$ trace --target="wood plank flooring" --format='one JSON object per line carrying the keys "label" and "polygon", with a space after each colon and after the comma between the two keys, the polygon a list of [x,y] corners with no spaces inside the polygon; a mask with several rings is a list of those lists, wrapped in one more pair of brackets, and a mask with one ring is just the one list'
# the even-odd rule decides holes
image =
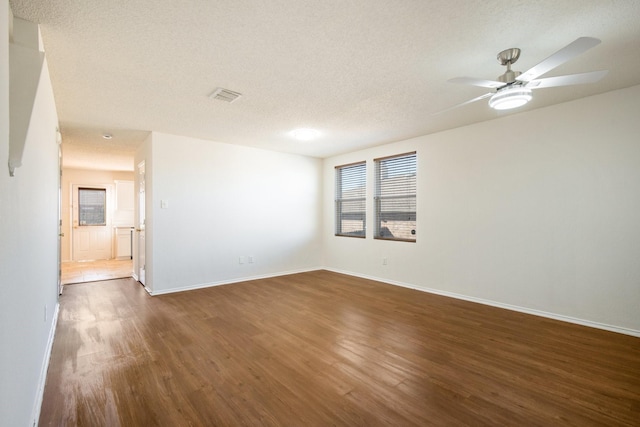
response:
{"label": "wood plank flooring", "polygon": [[627,336],[415,291],[325,271],[318,271],[161,296],[151,297],[132,279],[88,283],[64,289],[40,419],[41,426],[228,426],[245,425],[288,426],[459,426],[463,425],[484,426],[640,426],[640,338]]}
{"label": "wood plank flooring", "polygon": [[118,259],[112,259],[110,260],[86,261],[70,261],[61,263],[61,281],[63,285],[115,279],[131,277],[133,272],[133,261],[129,259],[122,260]]}

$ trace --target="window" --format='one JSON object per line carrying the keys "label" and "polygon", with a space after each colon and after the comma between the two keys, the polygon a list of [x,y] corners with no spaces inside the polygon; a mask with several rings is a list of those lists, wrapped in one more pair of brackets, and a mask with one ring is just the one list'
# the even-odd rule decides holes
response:
{"label": "window", "polygon": [[79,188],[78,191],[79,226],[102,226],[106,225],[106,189],[86,188]]}
{"label": "window", "polygon": [[366,162],[357,163],[341,166],[336,166],[336,235],[343,236],[360,237],[365,238],[366,232]]}
{"label": "window", "polygon": [[375,231],[374,238],[383,239],[416,242],[416,152],[396,156],[383,158],[374,160],[375,166]]}

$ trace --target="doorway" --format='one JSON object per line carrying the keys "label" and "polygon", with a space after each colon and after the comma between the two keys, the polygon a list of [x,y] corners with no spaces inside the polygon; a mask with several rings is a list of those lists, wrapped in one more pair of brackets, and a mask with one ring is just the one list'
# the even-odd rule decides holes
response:
{"label": "doorway", "polygon": [[[133,257],[137,236],[134,229],[136,222],[136,175],[135,148],[131,139],[138,136],[141,140],[148,136],[148,132],[121,131],[122,135],[106,142],[103,133],[98,134],[92,129],[70,131],[69,139],[62,142],[61,169],[62,174],[61,197],[61,269],[66,283],[73,283],[122,277],[131,277],[133,273]],[[83,189],[84,206],[81,210],[80,189]]]}
{"label": "doorway", "polygon": [[[71,200],[71,261],[61,263],[61,281],[64,285],[131,277],[133,272],[133,263],[131,255],[131,239],[129,230],[132,224],[127,211],[133,208],[133,191],[120,191],[123,189],[127,190],[130,183],[133,188],[133,181],[115,181],[115,195],[114,184],[71,184],[70,196]],[[123,239],[119,234],[123,234],[129,239]]]}
{"label": "doorway", "polygon": [[134,171],[117,171],[71,168],[62,168],[63,216],[64,223],[61,268],[61,283],[65,285],[70,284],[129,277],[133,275],[132,243],[134,219]]}

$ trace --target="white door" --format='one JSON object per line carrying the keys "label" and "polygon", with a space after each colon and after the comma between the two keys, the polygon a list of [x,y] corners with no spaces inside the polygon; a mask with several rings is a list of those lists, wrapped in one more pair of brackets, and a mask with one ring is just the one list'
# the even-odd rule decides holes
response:
{"label": "white door", "polygon": [[145,273],[146,269],[145,258],[145,224],[146,220],[145,205],[145,191],[146,187],[145,176],[145,163],[141,162],[138,166],[139,179],[138,204],[138,227],[136,228],[137,236],[137,271],[138,281],[143,285],[145,285]]}
{"label": "white door", "polygon": [[112,259],[112,232],[110,211],[112,199],[112,185],[74,185],[72,187],[72,207],[73,261],[80,261]]}

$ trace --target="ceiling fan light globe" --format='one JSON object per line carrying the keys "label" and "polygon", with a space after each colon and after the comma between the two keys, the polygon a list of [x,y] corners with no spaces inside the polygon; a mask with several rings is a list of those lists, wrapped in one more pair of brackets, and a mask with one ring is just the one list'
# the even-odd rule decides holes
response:
{"label": "ceiling fan light globe", "polygon": [[492,96],[489,101],[489,106],[494,109],[499,110],[505,110],[517,108],[522,106],[529,102],[532,98],[531,90],[523,87],[513,87],[501,90]]}

